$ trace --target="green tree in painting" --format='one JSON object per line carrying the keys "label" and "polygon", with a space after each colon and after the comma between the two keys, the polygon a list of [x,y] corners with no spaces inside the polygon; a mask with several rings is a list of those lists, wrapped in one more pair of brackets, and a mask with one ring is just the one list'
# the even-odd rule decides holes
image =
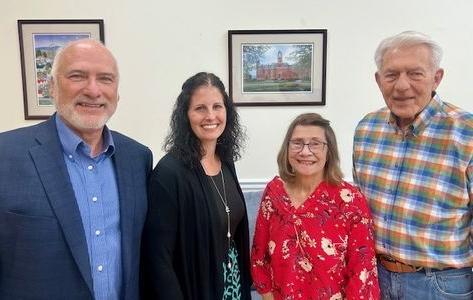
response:
{"label": "green tree in painting", "polygon": [[250,72],[254,69],[256,69],[256,66],[262,58],[265,55],[266,51],[270,49],[270,45],[266,45],[261,44],[257,45],[243,45],[243,73],[244,79],[248,79],[251,78]]}
{"label": "green tree in painting", "polygon": [[303,79],[310,79],[310,73],[312,62],[313,44],[301,44],[299,45],[293,45],[294,50],[288,55],[288,60],[293,61],[293,66],[297,69],[299,74],[302,75]]}

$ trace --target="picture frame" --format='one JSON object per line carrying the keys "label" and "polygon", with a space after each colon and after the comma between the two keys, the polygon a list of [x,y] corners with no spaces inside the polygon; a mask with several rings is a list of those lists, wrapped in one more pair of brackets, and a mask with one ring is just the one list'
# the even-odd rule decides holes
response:
{"label": "picture frame", "polygon": [[74,40],[84,38],[91,38],[104,42],[104,23],[102,19],[76,19],[60,20],[57,19],[53,20],[17,20],[20,49],[23,93],[24,109],[24,116],[26,120],[39,120],[49,118],[55,111],[55,110],[49,90],[50,73],[54,57],[58,50],[67,43]]}
{"label": "picture frame", "polygon": [[297,30],[228,30],[229,87],[229,95],[237,106],[277,106],[300,105],[325,105],[327,41],[327,29],[301,29]]}

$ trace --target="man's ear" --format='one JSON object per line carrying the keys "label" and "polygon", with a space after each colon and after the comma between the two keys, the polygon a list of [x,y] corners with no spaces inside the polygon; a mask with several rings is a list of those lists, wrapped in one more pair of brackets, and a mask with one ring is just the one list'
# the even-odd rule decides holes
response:
{"label": "man's ear", "polygon": [[380,82],[380,76],[378,72],[376,72],[375,75],[375,79],[378,86],[379,87],[381,87]]}
{"label": "man's ear", "polygon": [[434,77],[434,90],[433,88],[434,92],[439,85],[443,77],[444,73],[444,69],[440,68],[435,72]]}
{"label": "man's ear", "polygon": [[52,76],[49,82],[49,91],[50,95],[54,98],[56,98],[57,94],[56,96],[56,90],[55,85],[56,85],[55,81],[53,77]]}

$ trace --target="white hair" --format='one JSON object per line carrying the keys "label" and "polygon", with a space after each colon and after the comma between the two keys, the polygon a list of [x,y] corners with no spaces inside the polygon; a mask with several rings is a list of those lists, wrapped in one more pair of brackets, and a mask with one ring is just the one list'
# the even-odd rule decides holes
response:
{"label": "white hair", "polygon": [[393,49],[400,48],[410,47],[414,46],[423,45],[427,46],[431,51],[432,66],[435,70],[439,68],[443,52],[441,47],[434,41],[428,36],[422,33],[414,31],[405,31],[395,35],[387,38],[381,41],[375,52],[375,56],[374,57],[378,70],[381,70],[383,62],[383,58],[386,52]]}

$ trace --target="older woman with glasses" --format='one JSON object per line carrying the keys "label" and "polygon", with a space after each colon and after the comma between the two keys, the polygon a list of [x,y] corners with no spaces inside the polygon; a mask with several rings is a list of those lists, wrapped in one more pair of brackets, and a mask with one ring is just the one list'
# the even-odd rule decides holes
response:
{"label": "older woman with glasses", "polygon": [[251,258],[252,275],[257,290],[264,299],[379,299],[379,294],[373,238],[372,220],[364,197],[358,190],[342,179],[335,135],[328,120],[315,113],[301,114],[290,124],[277,158],[279,175],[269,182],[263,195],[257,219]]}

